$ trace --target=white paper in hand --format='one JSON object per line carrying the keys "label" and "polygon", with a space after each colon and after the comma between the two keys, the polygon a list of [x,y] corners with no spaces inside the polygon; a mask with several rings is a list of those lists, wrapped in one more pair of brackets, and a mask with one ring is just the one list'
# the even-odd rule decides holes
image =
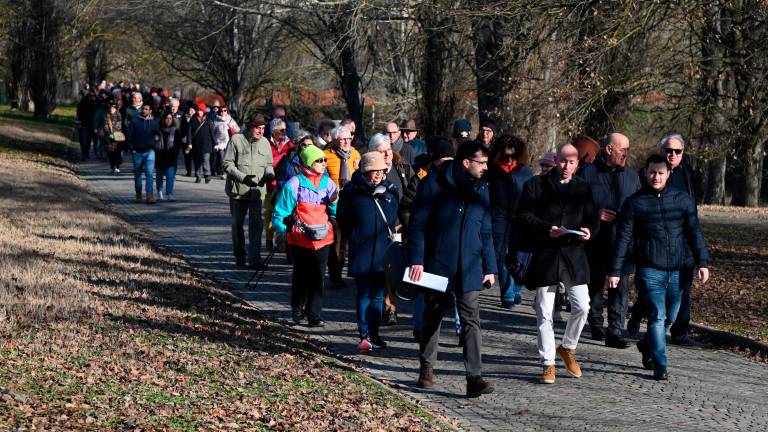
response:
{"label": "white paper in hand", "polygon": [[580,237],[584,237],[588,234],[584,232],[579,230],[573,230],[562,227],[561,228],[560,227],[561,231],[563,234],[571,234],[576,235]]}
{"label": "white paper in hand", "polygon": [[441,292],[445,292],[448,284],[448,278],[441,276],[425,272],[423,272],[421,279],[417,282],[410,279],[410,267],[406,267],[402,281],[414,284],[426,288]]}

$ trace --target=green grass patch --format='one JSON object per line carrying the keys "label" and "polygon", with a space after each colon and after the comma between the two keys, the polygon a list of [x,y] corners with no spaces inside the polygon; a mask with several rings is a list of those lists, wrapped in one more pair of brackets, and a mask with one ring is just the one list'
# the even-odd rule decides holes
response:
{"label": "green grass patch", "polygon": [[76,112],[77,106],[73,104],[63,104],[65,105],[60,105],[49,115],[47,119],[38,119],[34,117],[32,112],[23,111],[16,109],[12,109],[7,105],[0,106],[0,117],[19,120],[26,120],[43,123],[48,123],[61,124],[73,126],[76,120]]}

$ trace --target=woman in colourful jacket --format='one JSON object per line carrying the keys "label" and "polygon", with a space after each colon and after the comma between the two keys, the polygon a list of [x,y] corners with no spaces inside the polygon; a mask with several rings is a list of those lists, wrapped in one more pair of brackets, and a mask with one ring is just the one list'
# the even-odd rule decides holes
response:
{"label": "woman in colourful jacket", "polygon": [[382,318],[385,287],[385,276],[383,264],[383,258],[396,224],[399,196],[395,186],[385,178],[387,167],[382,154],[378,152],[370,152],[363,155],[360,170],[352,175],[351,181],[345,185],[340,194],[338,209],[338,221],[344,236],[348,240],[349,252],[349,274],[354,277],[357,291],[357,321],[360,338],[358,349],[362,352],[385,348],[386,344],[379,335],[379,326]]}
{"label": "woman in colourful jacket", "polygon": [[278,244],[285,239],[290,248],[293,265],[291,303],[294,323],[301,324],[306,317],[309,327],[319,327],[325,325],[321,320],[324,272],[327,264],[329,248],[334,240],[333,231],[330,220],[335,218],[336,204],[338,192],[335,184],[326,173],[326,159],[322,150],[314,146],[309,146],[300,152],[303,167],[300,173],[288,180],[280,192],[272,216],[273,226]]}

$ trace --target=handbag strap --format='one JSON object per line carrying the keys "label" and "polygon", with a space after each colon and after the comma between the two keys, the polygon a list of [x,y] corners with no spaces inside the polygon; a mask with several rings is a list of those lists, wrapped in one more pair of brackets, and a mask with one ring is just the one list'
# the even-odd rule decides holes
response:
{"label": "handbag strap", "polygon": [[371,197],[375,204],[381,215],[388,232],[390,240],[391,239],[392,239],[394,235],[394,234],[390,227],[388,223],[385,215],[378,201],[375,197],[371,196]]}

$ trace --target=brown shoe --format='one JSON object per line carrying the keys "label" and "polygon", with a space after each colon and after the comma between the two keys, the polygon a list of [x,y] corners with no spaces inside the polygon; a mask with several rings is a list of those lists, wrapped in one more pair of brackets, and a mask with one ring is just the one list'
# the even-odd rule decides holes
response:
{"label": "brown shoe", "polygon": [[147,204],[155,204],[156,202],[156,200],[154,194],[148,194],[147,197]]}
{"label": "brown shoe", "polygon": [[136,202],[138,203],[142,202],[142,194],[139,190],[139,192],[136,192]]}
{"label": "brown shoe", "polygon": [[421,366],[420,370],[420,374],[416,385],[420,388],[428,389],[433,387],[434,375],[433,368],[425,366]]}
{"label": "brown shoe", "polygon": [[550,384],[554,384],[556,377],[556,369],[555,365],[548,365],[543,368],[543,372],[540,378],[540,383]]}
{"label": "brown shoe", "polygon": [[467,381],[466,398],[475,398],[480,396],[484,394],[489,394],[494,391],[494,387],[492,383],[484,380],[481,376],[468,376]]}
{"label": "brown shoe", "polygon": [[569,374],[574,377],[578,378],[582,376],[582,372],[578,363],[575,356],[575,350],[569,350],[565,349],[561,344],[557,349],[557,351],[561,357]]}

